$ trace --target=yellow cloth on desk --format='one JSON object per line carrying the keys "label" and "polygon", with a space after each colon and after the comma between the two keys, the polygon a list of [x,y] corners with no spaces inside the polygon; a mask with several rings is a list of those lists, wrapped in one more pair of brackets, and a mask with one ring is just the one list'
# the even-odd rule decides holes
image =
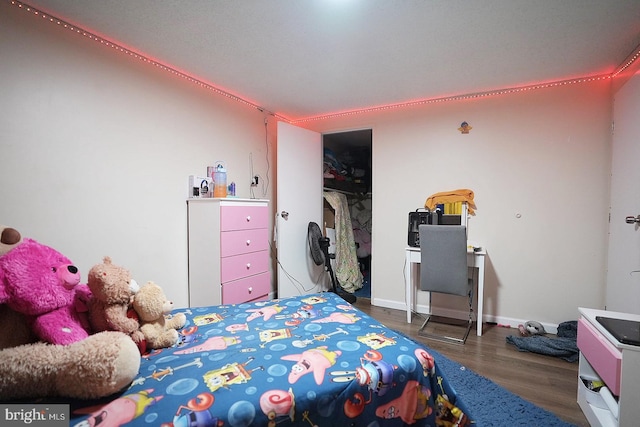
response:
{"label": "yellow cloth on desk", "polygon": [[456,189],[458,190],[447,191],[436,193],[428,197],[425,202],[425,208],[431,210],[435,209],[436,205],[448,203],[463,202],[467,203],[468,213],[471,215],[475,215],[476,206],[474,200],[474,191],[467,189]]}

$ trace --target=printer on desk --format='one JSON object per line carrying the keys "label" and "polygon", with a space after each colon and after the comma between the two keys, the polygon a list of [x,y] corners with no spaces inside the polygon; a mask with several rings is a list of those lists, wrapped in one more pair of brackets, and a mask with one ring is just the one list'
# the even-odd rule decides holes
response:
{"label": "printer on desk", "polygon": [[417,209],[413,212],[409,212],[408,231],[408,245],[412,247],[420,247],[419,238],[419,225],[424,224],[439,224],[438,218],[442,216],[441,210],[437,209],[433,212],[425,208],[421,209]]}
{"label": "printer on desk", "polygon": [[462,215],[450,214],[443,214],[443,210],[438,206],[433,212],[426,208],[419,208],[412,212],[409,212],[408,221],[408,245],[411,247],[420,247],[419,236],[419,225],[423,224],[442,225],[462,225]]}

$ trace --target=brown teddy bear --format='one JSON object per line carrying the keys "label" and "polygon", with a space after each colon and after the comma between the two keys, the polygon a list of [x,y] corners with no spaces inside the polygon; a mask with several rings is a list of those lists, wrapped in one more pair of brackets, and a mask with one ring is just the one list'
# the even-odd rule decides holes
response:
{"label": "brown teddy bear", "polygon": [[120,332],[108,331],[93,335],[69,345],[57,345],[38,342],[0,350],[0,401],[15,399],[47,397],[67,397],[83,399],[94,399],[111,395],[127,387],[137,375],[140,367],[140,354],[138,348],[131,338]]}
{"label": "brown teddy bear", "polygon": [[133,300],[133,306],[140,320],[140,330],[143,334],[148,348],[155,349],[170,347],[178,343],[179,337],[177,330],[183,327],[187,321],[184,313],[178,313],[170,317],[167,316],[171,311],[173,307],[173,302],[168,300],[160,286],[151,281],[140,287]]}
{"label": "brown teddy bear", "polygon": [[22,242],[22,237],[20,233],[16,229],[6,226],[0,225],[0,257],[6,253]]}
{"label": "brown teddy bear", "polygon": [[89,271],[87,284],[92,294],[89,304],[89,320],[93,332],[110,331],[119,331],[129,335],[139,346],[143,339],[143,335],[139,330],[139,322],[130,312],[131,304],[134,294],[138,291],[138,286],[128,270],[120,266],[113,264],[111,258],[106,255],[102,263],[94,265]]}
{"label": "brown teddy bear", "polygon": [[[106,332],[93,335],[68,345],[46,343],[39,340],[30,328],[24,315],[15,311],[6,304],[0,304],[0,330],[11,332],[2,334],[0,344],[0,402],[15,399],[50,397],[67,397],[85,399],[105,397],[121,390],[129,384],[138,373],[140,365],[140,356],[137,347],[127,335],[119,332]],[[17,280],[24,284],[31,280],[45,280],[32,272],[41,271],[40,267],[48,260],[40,258],[41,251],[27,253],[21,250],[22,257],[28,256],[28,260],[22,259],[33,267],[30,274],[19,274],[18,270],[12,270],[14,262],[5,266],[5,280]],[[14,249],[19,247],[24,240],[17,230],[0,225],[0,260],[6,260],[5,255],[15,258]],[[35,240],[25,239],[33,248],[36,244]],[[60,259],[65,257],[59,253]],[[56,250],[49,248],[49,252]]]}

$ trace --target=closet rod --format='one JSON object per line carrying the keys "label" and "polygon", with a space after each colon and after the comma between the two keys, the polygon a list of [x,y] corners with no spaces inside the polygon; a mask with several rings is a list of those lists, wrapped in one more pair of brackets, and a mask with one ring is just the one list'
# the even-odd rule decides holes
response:
{"label": "closet rod", "polygon": [[323,190],[329,192],[334,192],[341,193],[346,195],[359,196],[371,196],[371,193],[359,193],[341,190],[325,187],[323,187]]}

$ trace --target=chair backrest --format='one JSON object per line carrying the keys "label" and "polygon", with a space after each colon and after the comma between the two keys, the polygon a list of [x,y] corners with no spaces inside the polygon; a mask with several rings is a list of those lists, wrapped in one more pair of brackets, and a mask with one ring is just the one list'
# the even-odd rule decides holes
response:
{"label": "chair backrest", "polygon": [[419,226],[421,258],[420,275],[420,290],[459,295],[467,295],[473,285],[468,279],[466,227],[461,225],[434,225],[424,224]]}

